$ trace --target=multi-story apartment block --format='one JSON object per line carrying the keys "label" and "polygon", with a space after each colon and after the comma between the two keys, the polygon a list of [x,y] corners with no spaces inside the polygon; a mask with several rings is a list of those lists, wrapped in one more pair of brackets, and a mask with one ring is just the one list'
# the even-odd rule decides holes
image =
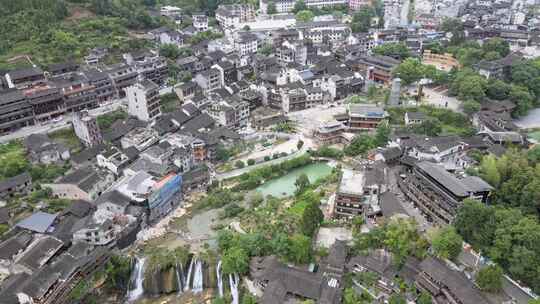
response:
{"label": "multi-story apartment block", "polygon": [[227,5],[220,5],[217,9],[215,13],[216,19],[219,24],[224,28],[234,28],[238,27],[242,23],[251,22],[255,20],[255,7],[251,4],[231,4]]}
{"label": "multi-story apartment block", "polygon": [[247,127],[249,120],[249,103],[243,100],[237,96],[234,95],[220,102],[214,103],[207,109],[207,113],[220,125],[225,127],[228,129],[238,130]]}
{"label": "multi-story apartment block", "polygon": [[138,74],[142,77],[152,81],[158,85],[163,85],[168,77],[168,69],[167,62],[165,58],[149,52],[139,52],[137,53],[124,54],[124,58],[127,64],[134,67]]}
{"label": "multi-story apartment block", "polygon": [[367,169],[355,170],[346,169],[342,170],[342,176],[336,194],[334,209],[334,217],[348,219],[358,216],[370,216],[378,211],[380,194],[383,192],[385,187],[380,176],[380,172],[374,169]]}
{"label": "multi-story apartment block", "polygon": [[46,87],[38,90],[25,91],[25,94],[29,102],[32,106],[35,116],[36,121],[43,121],[63,115],[66,111],[65,102],[61,90],[57,88]]}
{"label": "multi-story apartment block", "polygon": [[87,147],[91,147],[96,145],[102,143],[103,139],[97,122],[97,117],[89,114],[87,110],[82,110],[82,111],[74,113],[72,122],[75,133],[82,143]]}
{"label": "multi-story apartment block", "polygon": [[305,2],[306,6],[312,8],[312,7],[317,8],[324,8],[338,6],[343,5],[347,5],[348,1],[349,0],[305,0]]}
{"label": "multi-story apartment block", "polygon": [[43,71],[39,68],[34,67],[32,68],[25,68],[12,71],[5,74],[6,81],[9,88],[26,89],[33,88],[33,87],[45,85],[46,81],[45,75]]}
{"label": "multi-story apartment block", "polygon": [[64,98],[66,111],[71,112],[76,112],[85,109],[90,109],[98,107],[97,94],[94,86],[90,84],[83,74],[72,73],[72,74],[57,77],[50,79],[51,85],[59,89]]}
{"label": "multi-story apartment block", "polygon": [[124,64],[118,64],[111,66],[105,71],[109,76],[112,80],[113,85],[115,90],[115,96],[122,98],[126,96],[125,88],[126,88],[135,84],[137,80],[138,74],[135,68],[131,66]]}
{"label": "multi-story apartment block", "polygon": [[348,2],[349,10],[354,11],[356,11],[360,9],[361,7],[366,6],[370,6],[372,2],[371,0],[349,0]]}
{"label": "multi-story apartment block", "polygon": [[83,72],[89,84],[95,88],[97,102],[101,104],[110,101],[114,98],[115,94],[115,89],[113,85],[112,80],[107,73],[99,71],[96,69],[91,69]]}
{"label": "multi-story apartment block", "polygon": [[211,68],[211,69],[203,71],[195,76],[194,80],[202,89],[205,94],[217,89],[221,88],[223,85],[223,81],[221,71],[215,68]]}
{"label": "multi-story apartment block", "polygon": [[129,87],[126,90],[128,102],[128,113],[142,121],[150,121],[154,120],[161,115],[160,105],[159,88],[155,83],[147,79],[145,79]]}
{"label": "multi-story apartment block", "polygon": [[192,17],[193,27],[199,31],[207,31],[209,26],[208,23],[208,16],[207,16],[204,14],[193,14]]}
{"label": "multi-story apartment block", "polygon": [[34,124],[34,112],[32,106],[24,95],[20,90],[12,89],[14,90],[0,91],[0,133],[7,133]]}
{"label": "multi-story apartment block", "polygon": [[239,56],[243,57],[252,54],[256,54],[258,47],[258,39],[256,35],[252,33],[246,32],[241,32],[243,33],[238,33],[236,38],[234,41],[234,47],[237,52]]}
{"label": "multi-story apartment block", "polygon": [[224,85],[226,85],[234,83],[238,81],[238,72],[235,66],[231,62],[227,61],[221,61],[211,67],[219,70],[221,74],[221,76],[224,82]]}
{"label": "multi-story apartment block", "polygon": [[414,165],[410,174],[403,180],[399,184],[400,188],[404,191],[405,195],[431,220],[438,224],[445,225],[452,222],[458,209],[461,205],[464,199],[471,198],[487,203],[490,192],[493,188],[479,177],[474,176],[470,176],[459,179],[444,169],[444,167],[427,161],[423,161]]}
{"label": "multi-story apartment block", "polygon": [[290,63],[297,63],[304,66],[307,62],[307,46],[301,42],[292,43],[285,41],[280,45],[275,48],[275,55],[279,63],[283,65]]}

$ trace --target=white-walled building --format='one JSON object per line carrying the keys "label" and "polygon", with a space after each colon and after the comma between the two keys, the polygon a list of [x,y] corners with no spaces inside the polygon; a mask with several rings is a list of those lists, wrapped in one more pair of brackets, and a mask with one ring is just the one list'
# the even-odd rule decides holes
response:
{"label": "white-walled building", "polygon": [[143,80],[127,88],[126,92],[128,100],[128,114],[137,118],[143,121],[151,121],[161,115],[160,107],[159,88],[155,83],[149,80]]}
{"label": "white-walled building", "polygon": [[96,117],[89,114],[87,110],[74,113],[72,122],[75,133],[81,142],[87,147],[91,147],[98,144],[102,143],[103,139],[98,125]]}

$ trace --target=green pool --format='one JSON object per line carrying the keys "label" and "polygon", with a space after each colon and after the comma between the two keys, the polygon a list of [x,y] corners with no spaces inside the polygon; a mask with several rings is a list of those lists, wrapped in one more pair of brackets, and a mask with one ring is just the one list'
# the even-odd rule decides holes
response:
{"label": "green pool", "polygon": [[259,186],[256,190],[260,192],[265,196],[270,195],[281,198],[293,195],[296,188],[294,184],[298,176],[304,173],[308,176],[310,182],[313,182],[320,178],[328,176],[332,171],[332,167],[323,162],[318,162],[299,168],[293,170],[287,174],[279,178],[273,179]]}

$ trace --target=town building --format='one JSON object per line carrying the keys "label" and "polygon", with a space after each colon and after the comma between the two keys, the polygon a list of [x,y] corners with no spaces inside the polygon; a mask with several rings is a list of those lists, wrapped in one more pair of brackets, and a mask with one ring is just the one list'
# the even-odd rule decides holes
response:
{"label": "town building", "polygon": [[335,218],[349,219],[358,216],[369,217],[379,213],[380,209],[379,202],[379,195],[385,190],[384,179],[381,175],[382,174],[378,169],[368,168],[367,167],[360,170],[343,169],[340,183],[336,192],[335,204],[333,212]]}
{"label": "town building", "polygon": [[106,73],[108,74],[112,81],[115,92],[115,96],[118,98],[122,98],[126,96],[125,89],[135,84],[137,81],[138,74],[135,67],[120,63],[107,67]]}
{"label": "town building", "polygon": [[4,76],[7,82],[8,88],[14,88],[23,90],[45,85],[46,81],[45,75],[42,69],[35,67],[30,68],[24,68],[11,71],[5,74]]}
{"label": "town building", "polygon": [[219,5],[215,12],[215,16],[218,23],[224,28],[236,28],[242,23],[251,22],[255,20],[255,7],[251,4],[226,4],[222,5]]}
{"label": "town building", "polygon": [[20,90],[8,90],[4,91],[0,91],[0,134],[8,133],[24,127],[26,127],[34,124],[34,112],[32,106]]}
{"label": "town building", "polygon": [[83,74],[72,73],[70,74],[56,77],[49,80],[51,82],[51,86],[59,89],[64,99],[64,107],[67,112],[77,112],[86,109],[92,109],[97,107],[98,105],[97,95],[94,86],[90,84]]}
{"label": "town building", "polygon": [[77,169],[61,178],[53,183],[45,183],[41,186],[51,188],[53,195],[58,198],[76,200],[80,199],[90,201],[94,200],[112,184],[114,177],[106,172],[105,171],[97,170],[91,167],[82,167],[84,168]]}
{"label": "town building", "polygon": [[135,52],[124,54],[124,58],[127,64],[134,67],[140,77],[151,81],[158,85],[164,85],[168,77],[168,67],[167,63],[166,58],[159,56],[155,53],[146,51],[142,51],[140,52]]}
{"label": "town building", "polygon": [[66,113],[66,106],[64,97],[60,89],[48,86],[44,86],[37,89],[24,91],[29,103],[31,104],[34,112],[36,122],[46,121],[55,118],[62,116]]}
{"label": "town building", "polygon": [[144,80],[140,81],[133,85],[126,88],[126,93],[128,101],[128,114],[135,117],[140,120],[147,122],[155,120],[159,116],[161,115],[160,105],[159,88],[155,83],[145,78]]}
{"label": "town building", "polygon": [[351,131],[372,130],[377,128],[379,124],[384,122],[384,121],[389,115],[383,108],[376,105],[370,104],[350,104],[348,108],[348,113],[346,121],[347,126]]}
{"label": "town building", "polygon": [[180,203],[182,183],[182,177],[175,174],[169,174],[162,178],[156,178],[143,171],[139,171],[135,175],[129,176],[118,185],[116,190],[128,197],[135,203],[146,207],[149,211],[149,221],[155,221],[167,214]]}
{"label": "town building", "polygon": [[70,159],[70,153],[69,149],[62,144],[56,142],[52,140],[45,134],[31,134],[25,138],[23,143],[28,154],[28,156],[31,162],[36,163],[46,164],[47,165],[57,163],[62,163],[65,161]]}
{"label": "town building", "polygon": [[239,32],[234,40],[234,47],[239,56],[242,57],[257,53],[258,47],[258,37],[254,34],[250,32]]}
{"label": "town building", "polygon": [[199,73],[194,77],[194,81],[200,86],[205,94],[218,89],[223,86],[223,80],[221,77],[221,71],[215,68],[211,68],[211,69],[203,71]]}
{"label": "town building", "polygon": [[357,58],[349,61],[353,71],[359,72],[363,75],[366,75],[366,80],[369,80],[388,85],[390,84],[392,77],[392,71],[399,65],[400,61],[393,58],[392,57],[375,55],[371,56],[364,55]]}
{"label": "town building", "polygon": [[108,146],[106,150],[101,153],[97,155],[96,160],[97,158],[97,164],[99,167],[106,168],[117,176],[121,175],[123,170],[131,161],[130,157],[128,157],[125,153],[115,146]]}
{"label": "town building", "polygon": [[143,151],[153,145],[159,141],[159,137],[157,131],[151,128],[140,127],[136,127],[123,136],[120,141],[121,143],[122,149],[126,150],[130,147],[135,147],[139,151]]}
{"label": "town building", "polygon": [[23,195],[27,194],[31,191],[32,187],[32,183],[31,178],[27,171],[18,175],[0,181],[0,198],[5,199],[10,198],[16,195]]}
{"label": "town building", "polygon": [[209,27],[208,22],[208,16],[207,16],[204,14],[194,14],[192,15],[192,19],[193,27],[198,31],[207,31]]}
{"label": "town building", "polygon": [[485,203],[489,200],[489,195],[493,188],[479,177],[474,176],[470,176],[459,179],[444,169],[444,167],[427,161],[422,161],[415,164],[408,175],[398,184],[404,193],[429,219],[437,224],[444,225],[451,223],[456,215],[457,210],[461,205],[464,199],[470,198],[479,200]]}
{"label": "town building", "polygon": [[422,123],[427,119],[427,115],[425,113],[421,112],[406,112],[404,116],[405,125],[409,126],[410,125],[417,125]]}
{"label": "town building", "polygon": [[115,96],[115,90],[113,85],[112,80],[107,73],[100,71],[96,69],[90,69],[83,72],[87,80],[89,85],[94,87],[94,90],[96,95],[97,103],[102,104],[111,101]]}
{"label": "town building", "polygon": [[76,135],[83,144],[87,147],[91,147],[99,144],[103,142],[103,140],[100,129],[97,122],[97,117],[89,114],[88,110],[84,110],[79,112],[74,113],[72,122],[74,131]]}
{"label": "town building", "polygon": [[452,269],[443,261],[437,258],[432,257],[428,257],[419,264],[420,270],[415,281],[415,286],[421,290],[430,294],[433,298],[438,299],[437,303],[444,302],[471,304],[485,304],[490,303],[477,288],[472,285],[468,278],[464,274]]}
{"label": "town building", "polygon": [[313,135],[318,142],[323,145],[342,144],[348,141],[343,135],[347,128],[340,122],[336,121],[331,121],[323,123],[315,130]]}

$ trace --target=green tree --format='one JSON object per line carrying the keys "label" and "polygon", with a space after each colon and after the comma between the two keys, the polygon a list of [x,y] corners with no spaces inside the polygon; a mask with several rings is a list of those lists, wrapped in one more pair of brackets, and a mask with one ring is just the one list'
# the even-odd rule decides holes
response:
{"label": "green tree", "polygon": [[421,292],[421,293],[417,300],[417,304],[432,304],[432,298],[430,294],[426,292]]}
{"label": "green tree", "polygon": [[300,1],[296,1],[295,6],[294,4],[293,10],[292,12],[296,14],[297,13],[303,11],[309,10],[308,6],[306,4],[303,0],[298,0]]}
{"label": "green tree", "polygon": [[235,163],[235,167],[241,169],[239,168],[243,168],[245,167],[245,163],[241,160],[237,160]]}
{"label": "green tree", "polygon": [[366,32],[370,29],[371,25],[371,21],[374,16],[375,18],[375,13],[373,8],[369,6],[362,6],[355,14],[354,12],[353,19],[351,25],[351,30],[356,33],[357,32]]}
{"label": "green tree", "polygon": [[436,233],[432,241],[432,246],[435,253],[438,256],[445,259],[455,260],[460,253],[462,249],[462,245],[463,241],[462,237],[458,234],[454,228],[450,226],[443,228]]}
{"label": "green tree", "polygon": [[493,210],[484,204],[476,200],[466,199],[463,204],[458,210],[457,215],[454,221],[454,226],[459,234],[462,236],[465,241],[472,245],[477,249],[481,250],[489,248],[493,239],[495,229],[494,214]]}
{"label": "green tree", "polygon": [[222,272],[225,274],[231,274],[235,273],[242,274],[246,273],[249,269],[249,257],[243,248],[233,247],[228,249],[223,253],[222,258]]}
{"label": "green tree", "polygon": [[503,100],[508,98],[511,89],[510,85],[500,80],[496,79],[490,79],[490,80],[487,85],[486,96],[492,99],[499,100]]}
{"label": "green tree", "polygon": [[305,264],[311,261],[311,238],[301,234],[295,234],[289,238],[288,243],[287,254],[288,260],[298,264]]}
{"label": "green tree", "polygon": [[277,12],[276,6],[274,1],[269,1],[271,2],[268,2],[267,10],[267,14],[273,15],[271,14],[276,14]]}
{"label": "green tree", "polygon": [[245,293],[242,298],[242,304],[257,304],[257,298],[247,293]]}
{"label": "green tree", "polygon": [[494,52],[498,54],[500,58],[507,56],[510,52],[510,47],[507,41],[498,37],[494,38],[489,39],[482,44],[482,48],[485,53]]}
{"label": "green tree", "polygon": [[463,103],[463,111],[469,116],[479,111],[481,107],[480,103],[474,100],[468,100],[464,102]]}
{"label": "green tree", "polygon": [[429,136],[438,136],[442,131],[442,124],[440,120],[436,118],[432,117],[429,117],[426,119],[421,123],[413,127],[413,131],[416,133],[423,134]]}
{"label": "green tree", "polygon": [[314,16],[313,12],[309,10],[302,10],[295,14],[295,17],[297,21],[302,22],[309,22],[313,20]]}
{"label": "green tree", "polygon": [[322,222],[324,218],[323,214],[319,207],[319,203],[315,201],[309,203],[303,211],[301,220],[300,225],[302,233],[310,237],[314,234],[316,230]]}
{"label": "green tree", "polygon": [[484,99],[487,86],[487,82],[486,79],[479,75],[470,76],[465,78],[459,85],[459,89],[458,98],[462,100],[474,100],[479,102]]}
{"label": "green tree", "polygon": [[405,304],[407,303],[406,299],[402,295],[396,294],[392,294],[392,295],[389,300],[389,304]]}
{"label": "green tree", "polygon": [[517,117],[526,115],[529,111],[529,110],[533,108],[533,98],[526,88],[516,85],[512,85],[509,96],[509,99],[516,104],[516,108],[514,110],[512,114]]}
{"label": "green tree", "polygon": [[255,164],[255,160],[253,159],[248,159],[247,162],[248,166],[251,166]]}
{"label": "green tree", "polygon": [[375,138],[375,144],[380,147],[385,147],[389,141],[389,137],[391,133],[391,128],[390,128],[388,123],[386,122],[382,122],[377,126]]}
{"label": "green tree", "polygon": [[300,194],[304,192],[310,185],[310,182],[308,176],[304,173],[303,173],[297,177],[295,183],[296,190],[295,192],[296,194]]}
{"label": "green tree", "polygon": [[393,72],[395,77],[399,77],[405,85],[407,85],[418,81],[424,77],[424,73],[425,69],[418,59],[412,58],[406,58],[398,67],[397,66]]}
{"label": "green tree", "polygon": [[480,165],[480,171],[481,177],[485,180],[491,185],[495,187],[498,187],[501,181],[501,176],[497,167],[497,159],[492,154],[487,156],[483,157]]}
{"label": "green tree", "polygon": [[480,289],[491,292],[498,292],[502,290],[502,284],[503,270],[499,266],[495,265],[491,265],[481,269],[478,273],[476,278],[476,282],[480,288]]}
{"label": "green tree", "polygon": [[[401,42],[397,43],[386,43],[375,47],[372,51],[376,54],[380,55],[389,56],[401,60],[410,57],[410,52],[405,43]],[[420,62],[417,59],[418,63]]]}
{"label": "green tree", "polygon": [[463,22],[459,19],[455,18],[444,18],[439,28],[443,31],[451,33],[451,37],[450,42],[453,45],[458,45],[464,41],[465,37]]}
{"label": "green tree", "polygon": [[364,134],[360,134],[356,136],[355,136],[351,142],[346,148],[345,146],[344,153],[347,155],[352,156],[356,156],[362,154],[363,154],[369,150],[374,148],[376,147],[376,143],[374,138],[368,135]]}
{"label": "green tree", "polygon": [[160,55],[172,60],[175,60],[180,56],[181,52],[179,48],[174,44],[162,44],[159,49],[159,53]]}

